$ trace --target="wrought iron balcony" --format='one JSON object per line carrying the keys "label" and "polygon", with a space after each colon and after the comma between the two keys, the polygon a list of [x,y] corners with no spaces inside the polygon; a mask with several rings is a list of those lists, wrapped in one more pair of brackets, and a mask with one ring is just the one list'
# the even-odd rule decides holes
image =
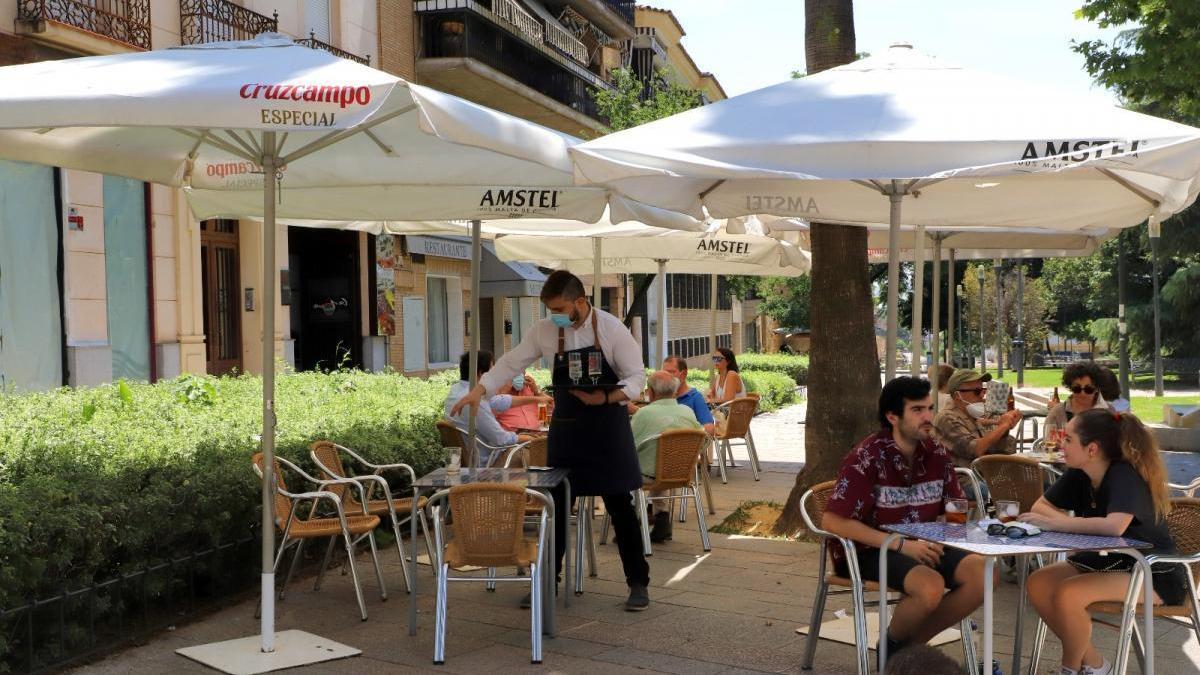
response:
{"label": "wrought iron balcony", "polygon": [[310,31],[310,38],[296,40],[296,43],[305,46],[315,49],[321,49],[342,58],[355,61],[364,65],[370,65],[370,56],[358,56],[317,39],[314,32]]}
{"label": "wrought iron balcony", "polygon": [[260,33],[278,31],[278,14],[268,17],[225,0],[180,0],[181,44],[201,44],[213,42],[252,39]]}
{"label": "wrought iron balcony", "polygon": [[18,0],[17,22],[34,26],[35,32],[42,32],[47,21],[59,23],[143,49],[151,49],[150,0]]}

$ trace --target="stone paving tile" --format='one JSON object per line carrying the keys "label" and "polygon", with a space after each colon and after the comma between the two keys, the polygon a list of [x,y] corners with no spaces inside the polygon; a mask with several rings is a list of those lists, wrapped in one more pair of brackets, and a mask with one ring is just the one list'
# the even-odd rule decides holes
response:
{"label": "stone paving tile", "polygon": [[724,670],[726,666],[722,664],[711,663],[694,659],[629,648],[618,648],[603,652],[595,656],[592,660],[621,664],[662,673],[673,673],[679,675],[714,675]]}

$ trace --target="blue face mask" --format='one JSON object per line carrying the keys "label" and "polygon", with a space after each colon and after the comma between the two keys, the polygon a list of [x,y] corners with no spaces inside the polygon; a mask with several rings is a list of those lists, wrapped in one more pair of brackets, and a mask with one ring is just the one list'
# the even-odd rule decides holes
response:
{"label": "blue face mask", "polygon": [[572,322],[568,314],[552,313],[548,316],[556,327],[562,328],[571,327]]}
{"label": "blue face mask", "polygon": [[525,379],[523,374],[519,374],[512,379],[511,384],[515,391],[520,391],[524,388],[525,384]]}

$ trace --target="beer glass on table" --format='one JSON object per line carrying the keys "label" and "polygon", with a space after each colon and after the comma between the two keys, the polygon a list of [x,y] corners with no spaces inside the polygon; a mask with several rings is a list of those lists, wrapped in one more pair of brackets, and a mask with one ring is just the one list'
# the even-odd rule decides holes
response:
{"label": "beer glass on table", "polygon": [[945,522],[949,524],[963,524],[967,523],[968,503],[967,499],[954,498],[946,498],[944,505]]}
{"label": "beer glass on table", "polygon": [[995,500],[996,518],[1005,523],[1016,520],[1020,512],[1020,506],[1019,502],[1011,500]]}

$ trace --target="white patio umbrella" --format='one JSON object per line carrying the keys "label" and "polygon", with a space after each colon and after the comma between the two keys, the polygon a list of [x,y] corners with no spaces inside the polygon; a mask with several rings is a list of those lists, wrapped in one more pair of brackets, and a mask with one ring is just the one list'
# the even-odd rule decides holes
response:
{"label": "white patio umbrella", "polygon": [[[580,183],[610,185],[633,199],[699,216],[703,206],[714,218],[764,213],[838,223],[965,227],[986,226],[1066,229],[1131,226],[1149,218],[1152,225],[1191,204],[1197,196],[1200,161],[1200,129],[1090,102],[996,76],[969,71],[926,56],[905,45],[896,45],[881,54],[804,78],[792,80],[597,139],[570,149]],[[894,374],[895,309],[888,314],[888,376]],[[893,256],[888,296],[894,293],[898,274]]]}
{"label": "white patio umbrella", "polygon": [[[275,296],[275,218],[422,219],[542,216],[595,221],[608,203],[606,190],[573,185],[566,148],[577,141],[571,137],[399,79],[389,74],[292,43],[285,35],[263,35],[251,41],[190,46],[155,51],[44,62],[0,68],[0,158],[107,173],[186,189],[197,218],[257,216],[263,217],[264,295],[269,309]],[[274,657],[273,557],[274,373],[269,355],[274,353],[274,311],[263,311],[263,432],[262,621],[261,642],[253,641],[252,668],[269,669],[298,663],[290,641],[287,654]],[[650,212],[630,212],[622,199],[612,205],[619,218],[651,219]],[[222,650],[228,657],[247,645],[241,641]],[[475,225],[474,260],[479,260],[479,225]],[[473,347],[479,331],[472,326]]]}
{"label": "white patio umbrella", "polygon": [[[659,286],[659,314],[665,323],[658,329],[657,354],[659,359],[666,356],[666,271],[688,274],[722,275],[791,276],[805,273],[811,268],[808,253],[789,242],[767,236],[754,218],[750,224],[738,220],[731,229],[724,221],[712,221],[704,231],[689,232],[651,227],[638,223],[627,223],[596,231],[589,236],[555,234],[553,223],[544,223],[540,234],[532,234],[539,221],[531,220],[516,222],[510,230],[501,223],[494,224],[503,235],[496,238],[496,255],[502,260],[517,260],[557,269],[565,269],[577,274],[592,274],[595,280],[593,287],[598,299],[600,275],[604,273],[656,273]],[[715,341],[715,298],[712,307],[714,314],[711,339]]]}

